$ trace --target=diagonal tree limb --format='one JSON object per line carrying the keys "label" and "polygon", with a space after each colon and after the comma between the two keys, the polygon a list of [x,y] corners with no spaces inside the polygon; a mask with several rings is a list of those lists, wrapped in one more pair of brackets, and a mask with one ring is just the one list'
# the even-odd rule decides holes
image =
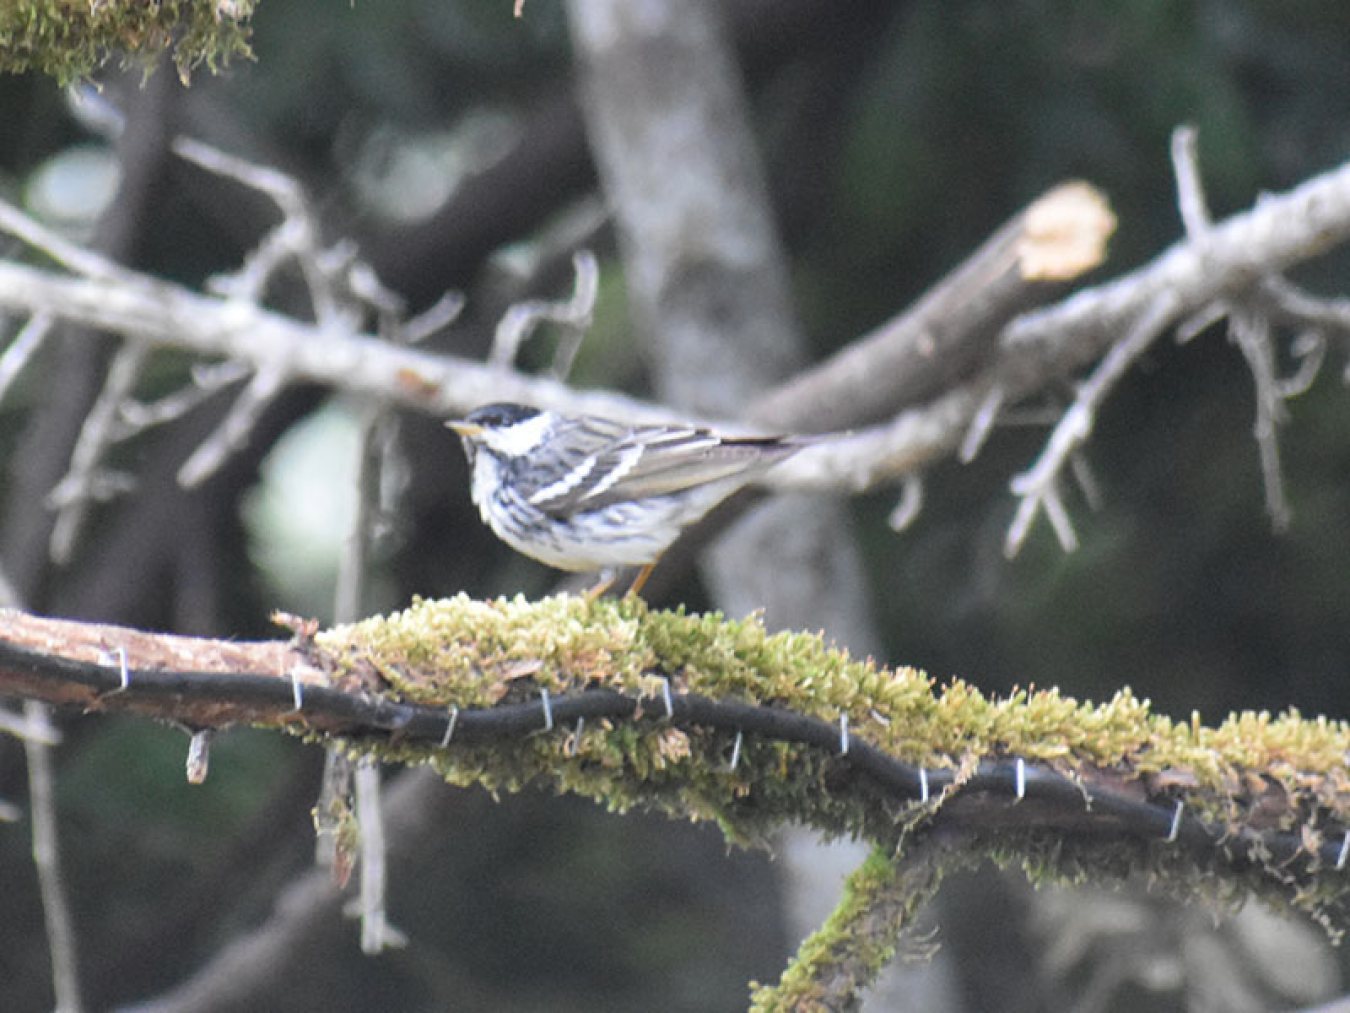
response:
{"label": "diagonal tree limb", "polygon": [[1004,325],[1014,316],[1063,292],[1066,282],[1098,266],[1104,260],[1106,243],[1116,224],[1103,196],[1087,183],[1073,182],[1056,187],[1019,212],[909,308],[823,362],[804,371],[754,402],[748,415],[764,425],[820,431],[847,427],[893,414],[898,407],[919,403],[980,369]]}
{"label": "diagonal tree limb", "polygon": [[850,876],[840,905],[821,928],[804,942],[777,986],[756,988],[751,1002],[752,1013],[769,1013],[780,1010],[855,1010],[860,1006],[864,989],[895,956],[902,933],[912,930],[917,915],[935,895],[947,870],[970,862],[970,856],[950,850],[949,842],[934,834],[904,841],[898,849],[882,845],[875,847],[866,862]]}

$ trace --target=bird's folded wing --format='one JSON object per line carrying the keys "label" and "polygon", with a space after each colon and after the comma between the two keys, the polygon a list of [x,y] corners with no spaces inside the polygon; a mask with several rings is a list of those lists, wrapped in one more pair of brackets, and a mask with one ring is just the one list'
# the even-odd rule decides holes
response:
{"label": "bird's folded wing", "polygon": [[742,475],[747,478],[799,449],[776,438],[726,439],[708,431],[691,428],[648,427],[630,428],[600,420],[578,418],[564,440],[569,449],[565,468],[541,482],[528,495],[529,502],[551,514],[564,515],[580,510],[597,509],[616,502],[672,494]]}

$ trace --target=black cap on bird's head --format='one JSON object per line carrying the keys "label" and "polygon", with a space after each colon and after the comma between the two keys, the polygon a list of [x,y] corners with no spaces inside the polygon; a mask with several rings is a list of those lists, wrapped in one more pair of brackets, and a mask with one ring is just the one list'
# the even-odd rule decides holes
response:
{"label": "black cap on bird's head", "polygon": [[537,409],[513,403],[493,403],[476,408],[463,419],[446,421],[445,425],[463,437],[471,438],[481,436],[484,430],[505,428],[536,417],[540,414]]}
{"label": "black cap on bird's head", "polygon": [[548,425],[541,411],[532,407],[511,403],[494,403],[482,406],[469,413],[464,419],[445,422],[446,426],[461,436],[467,451],[471,456],[476,446],[481,446],[497,454],[510,457],[525,453],[533,449],[542,438]]}

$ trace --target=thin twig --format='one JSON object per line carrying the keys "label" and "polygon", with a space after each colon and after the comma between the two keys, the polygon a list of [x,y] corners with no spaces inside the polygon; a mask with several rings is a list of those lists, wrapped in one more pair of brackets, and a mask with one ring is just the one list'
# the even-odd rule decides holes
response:
{"label": "thin twig", "polygon": [[999,417],[1005,401],[1005,392],[1000,386],[994,385],[980,401],[958,450],[958,460],[964,464],[971,463],[981,450]]}
{"label": "thin twig", "polygon": [[1273,276],[1262,282],[1261,295],[1271,301],[1275,310],[1288,321],[1305,325],[1323,327],[1350,335],[1350,297],[1319,297],[1307,292],[1282,276]]}
{"label": "thin twig", "polygon": [[303,226],[287,219],[273,229],[245,256],[243,264],[237,271],[212,276],[207,282],[206,290],[228,299],[257,304],[263,301],[270,281],[293,257],[297,242],[296,233],[303,231]]}
{"label": "thin twig", "polygon": [[1037,513],[1044,509],[1065,552],[1076,548],[1076,540],[1059,492],[1060,472],[1091,433],[1099,407],[1130,367],[1148,348],[1176,314],[1177,301],[1163,297],[1159,299],[1130,329],[1079,387],[1076,397],[1052,432],[1045,449],[1032,468],[1011,480],[1011,491],[1021,499],[1005,540],[1004,554],[1011,558],[1019,553]]}
{"label": "thin twig", "polygon": [[[358,424],[357,457],[355,472],[355,507],[351,525],[339,553],[334,595],[334,618],[339,623],[353,623],[362,616],[361,595],[364,588],[373,500],[379,480],[378,464],[373,455],[373,431],[380,409],[373,401],[362,405]],[[330,747],[326,749],[324,772],[319,798],[315,808],[316,862],[322,867],[332,869],[335,881],[344,886],[351,871],[353,842],[346,830],[352,804],[355,763],[340,748]],[[363,872],[361,900],[364,944],[367,926],[374,925],[377,917],[372,908],[366,908],[366,888],[367,838],[360,814],[361,802],[358,798],[358,817],[355,825]],[[379,821],[378,795],[365,800],[366,818],[373,824]]]}
{"label": "thin twig", "polygon": [[256,373],[232,405],[224,420],[194,451],[178,472],[178,482],[185,488],[193,488],[201,484],[221,467],[234,452],[246,445],[253,428],[262,413],[283,390],[289,378],[288,372],[282,368],[269,368]]}
{"label": "thin twig", "polygon": [[127,477],[99,466],[101,461],[116,438],[120,408],[131,396],[148,356],[148,346],[138,341],[129,341],[120,347],[110,364],[102,390],[86,417],[72,454],[69,470],[49,496],[49,500],[58,510],[50,538],[50,554],[52,561],[62,566],[70,560],[84,525],[91,502],[127,491],[129,484]]}
{"label": "thin twig", "polygon": [[13,382],[41,346],[52,327],[55,318],[50,313],[42,312],[33,315],[19,331],[13,340],[0,356],[0,402],[4,399],[6,393]]}
{"label": "thin twig", "polygon": [[134,284],[135,273],[99,253],[71,242],[7,202],[0,200],[0,230],[17,238],[33,249],[41,251],[72,272],[90,279]]}
{"label": "thin twig", "polygon": [[513,366],[521,346],[543,322],[552,322],[565,329],[554,358],[553,375],[563,380],[570,371],[571,364],[585,331],[591,324],[598,291],[599,270],[596,258],[589,250],[578,250],[573,257],[575,280],[573,293],[569,299],[561,301],[529,300],[512,305],[498,322],[489,359],[490,364],[504,368]]}
{"label": "thin twig", "polygon": [[445,293],[429,308],[406,322],[402,326],[401,341],[409,345],[417,345],[449,326],[459,317],[465,304],[465,297],[460,293]]}
{"label": "thin twig", "polygon": [[907,529],[919,515],[922,509],[924,494],[923,478],[918,474],[912,474],[904,477],[901,482],[901,498],[888,516],[888,523],[893,531],[901,532]]}
{"label": "thin twig", "polygon": [[365,954],[378,954],[388,947],[406,945],[406,938],[388,922],[386,904],[387,846],[381,797],[380,765],[367,757],[356,765],[356,790],[357,816],[361,837],[361,876],[359,901],[362,921],[361,948]]}
{"label": "thin twig", "polygon": [[1309,390],[1319,374],[1327,353],[1327,342],[1325,334],[1319,330],[1310,329],[1299,332],[1290,347],[1290,353],[1297,361],[1297,366],[1293,374],[1278,381],[1276,386],[1279,396],[1286,400],[1302,395]]}
{"label": "thin twig", "polygon": [[[60,865],[59,839],[55,809],[55,787],[50,747],[33,735],[23,740],[28,765],[33,858],[40,886],[52,971],[56,1010],[60,1013],[78,1013],[83,1007],[80,990],[75,934]],[[46,723],[48,711],[44,703],[31,700],[25,702],[25,716],[32,725]]]}
{"label": "thin twig", "polygon": [[1198,165],[1198,134],[1195,126],[1183,125],[1173,131],[1171,145],[1172,164],[1177,186],[1178,205],[1184,227],[1191,240],[1198,243],[1203,242],[1211,227],[1211,219]]}
{"label": "thin twig", "polygon": [[1288,419],[1287,411],[1280,394],[1280,386],[1276,375],[1275,348],[1268,319],[1244,304],[1233,308],[1229,315],[1230,334],[1246,359],[1255,387],[1256,417],[1253,432],[1259,451],[1267,511],[1276,532],[1287,530],[1291,520],[1291,509],[1286,496],[1282,472],[1278,439],[1278,427]]}
{"label": "thin twig", "polygon": [[[1216,300],[1214,312],[1228,316],[1230,336],[1238,346],[1247,362],[1255,386],[1256,416],[1254,435],[1258,447],[1267,510],[1275,531],[1286,531],[1291,519],[1291,511],[1285,491],[1280,460],[1278,428],[1287,418],[1278,378],[1273,328],[1267,316],[1258,310],[1249,297]],[[1183,126],[1173,132],[1172,159],[1177,182],[1179,207],[1189,239],[1203,251],[1208,244],[1212,233],[1212,223],[1198,162],[1197,132],[1193,127]]]}
{"label": "thin twig", "polygon": [[122,428],[118,438],[128,438],[149,428],[177,420],[225,387],[244,379],[249,373],[248,365],[235,361],[226,361],[213,364],[195,363],[190,370],[191,382],[182,388],[151,403],[128,400],[121,405],[118,413]]}

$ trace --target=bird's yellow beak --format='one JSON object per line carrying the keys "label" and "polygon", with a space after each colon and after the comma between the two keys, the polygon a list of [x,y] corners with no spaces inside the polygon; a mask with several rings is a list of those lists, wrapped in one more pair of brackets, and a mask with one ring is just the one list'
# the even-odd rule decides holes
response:
{"label": "bird's yellow beak", "polygon": [[484,432],[484,428],[479,425],[460,420],[446,421],[445,426],[453,431],[460,436],[470,438],[479,436]]}

